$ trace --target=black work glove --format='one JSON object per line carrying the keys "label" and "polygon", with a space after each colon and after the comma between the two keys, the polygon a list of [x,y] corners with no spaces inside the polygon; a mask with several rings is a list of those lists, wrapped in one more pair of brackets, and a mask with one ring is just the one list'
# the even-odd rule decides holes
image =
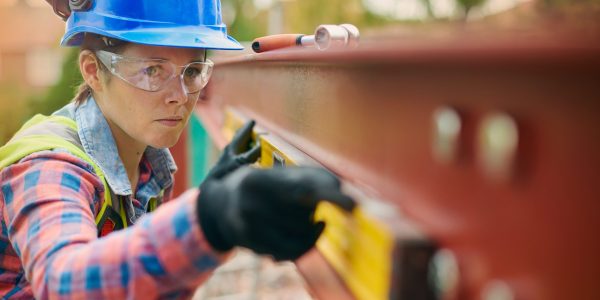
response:
{"label": "black work glove", "polygon": [[354,208],[355,202],[349,197],[341,193],[339,180],[324,169],[305,167],[262,169],[242,167],[221,179],[212,179],[205,182],[198,198],[197,211],[199,222],[208,242],[218,251],[227,251],[236,246],[246,247],[259,254],[271,255],[275,260],[295,260],[312,248],[325,227],[323,222],[315,223],[312,218],[319,201],[329,201],[348,211]]}
{"label": "black work glove", "polygon": [[252,130],[255,124],[254,120],[249,121],[237,131],[229,144],[224,149],[219,159],[214,167],[209,172],[205,180],[212,178],[220,179],[221,178],[235,170],[241,166],[256,162],[261,152],[260,144],[256,143],[251,149],[249,144],[252,140]]}

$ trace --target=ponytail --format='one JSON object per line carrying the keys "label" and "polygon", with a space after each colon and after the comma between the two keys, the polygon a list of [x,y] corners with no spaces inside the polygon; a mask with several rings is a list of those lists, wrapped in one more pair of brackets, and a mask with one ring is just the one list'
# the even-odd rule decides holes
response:
{"label": "ponytail", "polygon": [[90,86],[84,81],[76,88],[75,95],[73,101],[78,105],[84,102],[92,94],[92,90]]}

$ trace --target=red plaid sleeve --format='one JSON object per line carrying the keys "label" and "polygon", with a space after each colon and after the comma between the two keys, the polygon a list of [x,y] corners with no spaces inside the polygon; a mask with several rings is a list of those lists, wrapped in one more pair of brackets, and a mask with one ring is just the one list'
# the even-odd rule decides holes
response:
{"label": "red plaid sleeve", "polygon": [[[0,292],[15,296],[25,296],[30,293],[36,298],[79,299],[105,298],[112,299],[122,298],[139,299],[190,297],[196,287],[207,278],[223,258],[209,247],[197,223],[195,209],[198,190],[191,190],[161,206],[154,212],[143,217],[135,225],[99,239],[94,219],[104,193],[101,180],[93,174],[91,166],[70,154],[46,151],[29,156],[20,162],[5,169],[0,174],[0,196],[2,231],[0,243],[4,250],[0,255],[0,268],[6,271],[0,275]],[[19,271],[25,278],[19,277]]]}

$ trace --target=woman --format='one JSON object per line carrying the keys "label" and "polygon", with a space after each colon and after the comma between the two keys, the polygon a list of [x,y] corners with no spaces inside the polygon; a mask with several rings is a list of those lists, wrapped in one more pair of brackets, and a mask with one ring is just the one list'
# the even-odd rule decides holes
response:
{"label": "woman", "polygon": [[[0,148],[0,220],[2,227],[0,238],[0,291],[5,298],[99,298],[120,299],[189,298],[197,286],[204,281],[234,247],[243,246],[279,260],[296,259],[312,247],[323,229],[324,223],[314,223],[311,218],[317,204],[322,198],[335,203],[350,211],[354,202],[339,191],[339,181],[326,171],[310,168],[260,170],[243,166],[257,160],[259,148],[249,146],[253,122],[246,125],[234,138],[199,189],[192,189],[176,199],[170,199],[175,165],[167,148],[176,143],[189,118],[200,92],[210,77],[212,64],[206,57],[206,49],[234,50],[242,47],[227,32],[221,21],[220,3],[216,1],[190,0],[130,1],[106,0],[102,1],[70,1],[71,11],[61,45],[81,47],[78,63],[84,81],[73,102],[48,117],[38,116],[27,122],[8,144]],[[66,6],[66,1],[50,1],[56,10]]]}

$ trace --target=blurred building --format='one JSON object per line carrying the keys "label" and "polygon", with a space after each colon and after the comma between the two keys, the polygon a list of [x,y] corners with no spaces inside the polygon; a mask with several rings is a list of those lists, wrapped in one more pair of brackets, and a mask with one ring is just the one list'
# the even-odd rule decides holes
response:
{"label": "blurred building", "polygon": [[64,29],[64,22],[54,14],[50,6],[43,0],[0,0],[0,143],[6,140],[16,130],[27,114],[27,100],[34,95],[39,95],[60,78],[61,66],[65,50],[59,48],[58,44]]}
{"label": "blurred building", "polygon": [[0,81],[21,85],[29,88],[38,89],[46,87],[54,83],[59,77],[62,53],[57,46],[64,29],[64,22],[54,15],[51,8],[44,0],[0,0],[0,37]]}

